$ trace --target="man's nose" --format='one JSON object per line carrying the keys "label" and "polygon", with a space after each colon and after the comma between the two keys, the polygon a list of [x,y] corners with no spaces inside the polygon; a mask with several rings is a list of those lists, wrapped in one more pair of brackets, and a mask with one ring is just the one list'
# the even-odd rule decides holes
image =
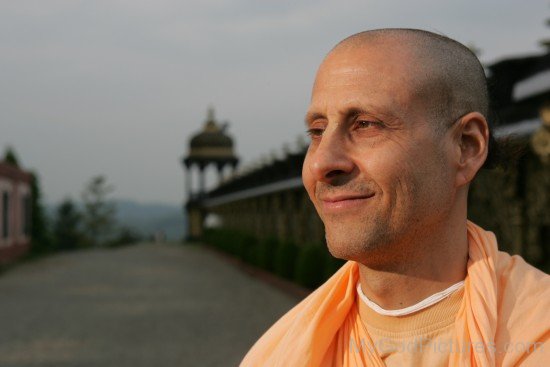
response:
{"label": "man's nose", "polygon": [[309,168],[316,181],[320,181],[333,184],[337,184],[338,180],[348,177],[353,171],[355,166],[350,156],[346,142],[345,137],[338,133],[332,132],[323,136],[318,146],[310,152]]}

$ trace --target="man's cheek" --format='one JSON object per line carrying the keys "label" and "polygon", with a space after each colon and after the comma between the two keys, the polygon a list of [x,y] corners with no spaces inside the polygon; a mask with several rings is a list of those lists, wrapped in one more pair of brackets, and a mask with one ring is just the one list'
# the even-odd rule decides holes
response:
{"label": "man's cheek", "polygon": [[396,170],[400,164],[402,164],[406,155],[402,154],[394,149],[380,149],[376,150],[371,150],[362,152],[359,159],[361,165],[361,169],[370,175],[381,175]]}

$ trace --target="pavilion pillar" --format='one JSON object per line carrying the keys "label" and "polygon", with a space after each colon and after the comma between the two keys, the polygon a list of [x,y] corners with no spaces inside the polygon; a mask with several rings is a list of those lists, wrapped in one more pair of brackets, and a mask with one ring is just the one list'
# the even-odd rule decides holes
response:
{"label": "pavilion pillar", "polygon": [[185,174],[185,187],[184,189],[187,196],[188,200],[191,199],[192,189],[192,172],[191,167],[187,166],[186,165]]}
{"label": "pavilion pillar", "polygon": [[218,180],[218,184],[220,184],[223,180],[223,176],[224,164],[217,164]]}
{"label": "pavilion pillar", "polygon": [[205,165],[201,164],[199,166],[199,192],[201,197],[203,196],[206,190],[205,187]]}

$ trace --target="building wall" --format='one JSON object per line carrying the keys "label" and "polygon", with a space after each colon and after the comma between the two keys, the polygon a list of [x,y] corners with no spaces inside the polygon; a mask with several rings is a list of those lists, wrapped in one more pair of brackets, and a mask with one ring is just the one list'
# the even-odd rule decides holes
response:
{"label": "building wall", "polygon": [[543,163],[539,157],[528,149],[524,156],[505,170],[481,171],[471,187],[469,199],[469,217],[483,227],[496,233],[501,250],[523,256],[527,261],[549,272],[550,269],[550,165]]}
{"label": "building wall", "polygon": [[12,167],[6,168],[4,163],[0,163],[0,264],[8,263],[21,256],[29,250],[30,246],[30,183],[30,177],[23,172]]}
{"label": "building wall", "polygon": [[237,230],[250,233],[261,239],[272,237],[287,241],[291,241],[299,245],[307,243],[320,243],[324,241],[324,227],[307,195],[303,188],[295,188],[232,202],[211,208],[210,212],[219,216],[225,228]]}

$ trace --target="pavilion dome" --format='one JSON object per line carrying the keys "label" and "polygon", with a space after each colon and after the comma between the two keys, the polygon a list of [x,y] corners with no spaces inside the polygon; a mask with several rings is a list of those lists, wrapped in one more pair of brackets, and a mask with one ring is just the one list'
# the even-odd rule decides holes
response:
{"label": "pavilion dome", "polygon": [[204,130],[197,134],[192,137],[190,141],[190,147],[192,150],[197,148],[212,147],[217,147],[228,148],[232,149],[233,145],[233,141],[229,136],[225,134],[224,128],[217,125],[215,121],[209,120],[206,124]]}
{"label": "pavilion dome", "polygon": [[195,162],[204,164],[211,163],[232,163],[236,164],[238,160],[235,155],[233,147],[234,145],[232,138],[226,134],[227,122],[221,125],[216,122],[213,108],[209,108],[207,117],[202,131],[192,136],[189,142],[189,153],[185,161],[189,164]]}

